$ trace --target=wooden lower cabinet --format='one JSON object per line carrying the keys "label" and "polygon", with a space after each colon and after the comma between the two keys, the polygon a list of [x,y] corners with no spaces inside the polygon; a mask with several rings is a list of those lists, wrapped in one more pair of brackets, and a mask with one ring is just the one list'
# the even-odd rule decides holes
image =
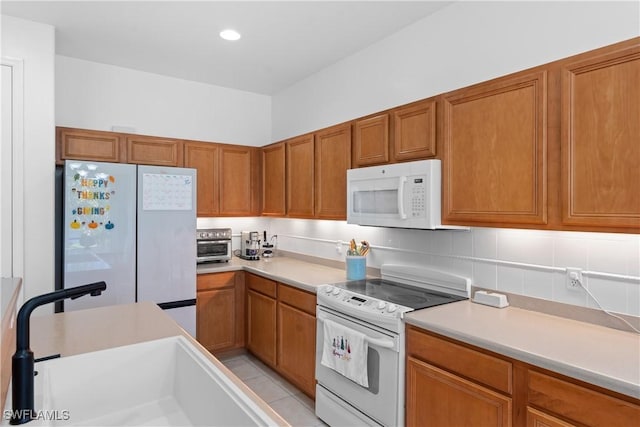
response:
{"label": "wooden lower cabinet", "polygon": [[302,391],[311,397],[315,397],[315,355],[316,323],[315,312],[316,296],[311,293],[252,274],[248,272],[246,276],[247,296],[247,349],[255,356],[274,369]]}
{"label": "wooden lower cabinet", "polygon": [[550,415],[530,407],[527,407],[527,427],[572,427],[575,425],[566,422]]}
{"label": "wooden lower cabinet", "polygon": [[596,426],[623,426],[640,425],[640,401],[633,402],[610,394],[606,394],[590,385],[557,376],[549,372],[541,372],[533,368],[528,371],[528,405],[539,408],[546,413],[579,425]]}
{"label": "wooden lower cabinet", "polygon": [[511,426],[513,422],[513,410],[512,389],[513,379],[511,363],[502,359],[441,338],[413,327],[407,327],[406,397],[406,422],[408,426]]}
{"label": "wooden lower cabinet", "polygon": [[211,352],[215,353],[244,347],[244,272],[226,272],[220,273],[198,275],[197,280],[198,289],[196,307],[196,340]]}
{"label": "wooden lower cabinet", "polygon": [[247,299],[247,349],[257,357],[270,366],[275,368],[276,364],[276,292],[276,282],[250,273],[246,273]]}
{"label": "wooden lower cabinet", "polygon": [[588,426],[599,427],[640,425],[640,400],[549,371],[408,325],[407,330],[406,392],[406,426],[508,426],[549,427]]}
{"label": "wooden lower cabinet", "polygon": [[311,397],[315,397],[315,358],[316,342],[315,295],[295,289],[285,285],[279,284],[279,291],[277,309],[277,368],[279,372]]}
{"label": "wooden lower cabinet", "polygon": [[407,363],[407,383],[406,406],[407,415],[406,422],[407,426],[433,427],[446,426],[512,426],[512,399],[475,383],[409,356]]}

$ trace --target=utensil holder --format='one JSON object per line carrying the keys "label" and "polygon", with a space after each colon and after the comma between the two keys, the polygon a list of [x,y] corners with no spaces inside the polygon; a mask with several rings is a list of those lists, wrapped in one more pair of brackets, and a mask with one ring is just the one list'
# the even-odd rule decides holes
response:
{"label": "utensil holder", "polygon": [[366,277],[366,256],[346,256],[346,272],[347,280],[364,280]]}

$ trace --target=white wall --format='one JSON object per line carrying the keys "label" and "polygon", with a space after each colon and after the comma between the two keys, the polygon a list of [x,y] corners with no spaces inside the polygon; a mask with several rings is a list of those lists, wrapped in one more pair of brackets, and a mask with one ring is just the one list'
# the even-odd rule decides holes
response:
{"label": "white wall", "polygon": [[136,133],[150,135],[256,146],[266,145],[270,142],[271,128],[271,98],[268,96],[117,67],[58,55],[56,59],[56,125],[89,129],[111,131],[113,126],[125,126],[135,128]]}
{"label": "white wall", "polygon": [[[636,2],[607,2],[458,2],[276,94],[273,98],[273,139],[278,140],[318,129],[350,119],[534,66],[640,35],[640,4]],[[595,273],[605,273],[605,277],[585,276],[585,283],[606,308],[618,312],[640,316],[640,235],[581,233],[475,228],[469,232],[400,230],[352,226],[343,222],[273,219],[269,226],[269,233],[278,234],[278,248],[333,259],[343,259],[335,250],[337,240],[366,239],[375,246],[367,261],[375,268],[386,262],[426,263],[445,270],[471,277],[476,285],[575,305],[593,307],[594,303],[584,291],[566,290],[563,267],[579,267]],[[608,273],[633,277],[623,279],[609,277]]]}
{"label": "white wall", "polygon": [[273,141],[280,140],[389,108],[541,64],[640,35],[640,6],[639,2],[583,1],[558,2],[544,1],[527,2],[519,1],[478,2],[474,1],[460,1],[442,9],[436,13],[276,94],[273,98]]}
{"label": "white wall", "polygon": [[[55,34],[52,26],[27,21],[2,15],[1,19],[2,25],[1,56],[23,59],[24,68],[24,129],[23,142],[24,166],[19,170],[14,170],[14,179],[22,180],[24,192],[24,256],[23,281],[25,298],[52,291],[54,287],[54,217],[53,212],[54,198],[55,136],[54,107],[54,78]],[[52,307],[41,311],[52,311]]]}

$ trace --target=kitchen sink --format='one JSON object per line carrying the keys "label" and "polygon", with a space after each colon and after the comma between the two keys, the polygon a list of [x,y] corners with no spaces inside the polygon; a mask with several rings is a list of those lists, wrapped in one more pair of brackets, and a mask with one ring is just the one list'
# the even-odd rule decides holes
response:
{"label": "kitchen sink", "polygon": [[183,336],[168,338],[40,362],[36,364],[35,399],[35,408],[38,418],[27,425],[155,425],[190,425],[225,426],[274,425],[278,424],[219,368]]}

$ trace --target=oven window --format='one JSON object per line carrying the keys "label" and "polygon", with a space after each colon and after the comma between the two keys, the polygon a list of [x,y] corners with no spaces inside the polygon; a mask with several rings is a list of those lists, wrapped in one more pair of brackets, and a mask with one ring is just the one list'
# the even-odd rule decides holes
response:
{"label": "oven window", "polygon": [[378,394],[379,390],[380,364],[380,357],[378,351],[370,347],[369,346],[367,356],[367,366],[368,382],[369,386],[367,389],[370,393],[374,394]]}
{"label": "oven window", "polygon": [[397,202],[398,193],[398,189],[390,189],[388,190],[357,191],[353,192],[353,210],[356,213],[371,214],[398,214],[398,200]]}
{"label": "oven window", "polygon": [[200,257],[212,256],[223,255],[227,255],[228,242],[198,242],[197,249],[197,256]]}

